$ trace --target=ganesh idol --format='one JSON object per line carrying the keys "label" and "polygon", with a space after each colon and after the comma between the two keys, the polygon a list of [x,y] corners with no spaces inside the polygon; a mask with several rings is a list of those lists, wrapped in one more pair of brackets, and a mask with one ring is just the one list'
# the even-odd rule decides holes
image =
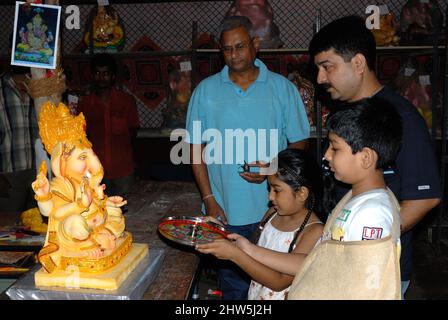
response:
{"label": "ganesh idol", "polygon": [[[102,165],[94,152],[85,132],[86,123],[83,114],[74,117],[62,102],[57,106],[48,102],[43,105],[39,115],[39,133],[46,150],[51,156],[51,169],[54,175],[50,182],[47,178],[45,162],[42,163],[36,179],[32,185],[41,215],[48,216],[48,229],[44,246],[37,256],[43,268],[35,277],[36,283],[58,285],[64,278],[63,273],[69,266],[73,266],[88,278],[92,278],[92,274],[104,274],[113,269],[128,255],[132,247],[132,235],[125,230],[125,219],[120,208],[127,203],[121,196],[108,197],[104,192],[106,186],[101,183],[104,173]],[[62,278],[56,281],[58,273]],[[95,288],[102,288],[101,284]],[[144,251],[137,255],[142,256]]]}

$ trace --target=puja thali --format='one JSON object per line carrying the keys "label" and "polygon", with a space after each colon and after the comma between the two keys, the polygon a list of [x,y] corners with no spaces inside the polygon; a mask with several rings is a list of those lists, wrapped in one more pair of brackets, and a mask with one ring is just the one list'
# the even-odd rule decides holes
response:
{"label": "puja thali", "polygon": [[168,239],[181,244],[189,246],[194,246],[198,244],[208,243],[218,239],[226,238],[229,233],[226,228],[218,224],[208,220],[204,217],[190,216],[170,216],[172,217],[163,218],[160,222],[158,228],[161,235]]}

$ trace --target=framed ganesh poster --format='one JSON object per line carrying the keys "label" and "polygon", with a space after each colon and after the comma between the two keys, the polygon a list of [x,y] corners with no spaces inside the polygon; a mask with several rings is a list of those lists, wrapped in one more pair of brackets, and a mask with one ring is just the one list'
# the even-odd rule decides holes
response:
{"label": "framed ganesh poster", "polygon": [[11,65],[51,69],[55,69],[56,66],[60,18],[61,10],[60,6],[37,4],[33,4],[21,2],[16,2],[13,39],[11,57]]}

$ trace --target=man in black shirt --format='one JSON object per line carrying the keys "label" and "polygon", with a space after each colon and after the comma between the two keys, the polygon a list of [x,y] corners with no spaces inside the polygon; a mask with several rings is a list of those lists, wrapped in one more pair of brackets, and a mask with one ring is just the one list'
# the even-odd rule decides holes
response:
{"label": "man in black shirt", "polygon": [[[412,104],[389,88],[382,86],[375,75],[376,45],[373,35],[366,27],[363,18],[351,16],[336,20],[327,25],[316,34],[311,41],[309,49],[310,55],[318,69],[317,81],[330,94],[332,99],[345,102],[354,102],[364,98],[375,96],[384,100],[395,107],[402,119],[403,127],[403,142],[399,153],[393,166],[384,171],[384,176],[386,183],[400,202],[401,208],[400,212],[402,233],[401,237],[402,251],[400,260],[403,298],[409,284],[411,273],[411,259],[412,247],[411,243],[412,229],[426,214],[440,202],[441,192],[436,159],[427,128],[423,119]],[[337,196],[345,194],[342,190],[343,186],[339,185]]]}

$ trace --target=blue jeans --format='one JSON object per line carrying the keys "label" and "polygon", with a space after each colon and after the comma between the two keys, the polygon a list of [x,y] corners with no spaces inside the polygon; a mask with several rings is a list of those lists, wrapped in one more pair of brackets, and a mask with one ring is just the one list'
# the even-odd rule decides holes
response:
{"label": "blue jeans", "polygon": [[[219,270],[219,287],[223,295],[223,300],[246,300],[251,278],[235,264],[229,261],[222,261],[222,266]],[[230,232],[239,234],[249,239],[258,226],[258,223],[240,226],[233,226],[227,225],[226,227]]]}

